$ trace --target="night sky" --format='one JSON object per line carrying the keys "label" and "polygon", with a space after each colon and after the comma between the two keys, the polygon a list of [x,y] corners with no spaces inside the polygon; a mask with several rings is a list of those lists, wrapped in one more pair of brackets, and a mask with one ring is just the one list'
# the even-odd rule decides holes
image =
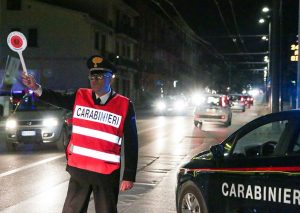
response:
{"label": "night sky", "polygon": [[[276,0],[282,3],[282,7],[281,18],[281,32],[279,41],[276,43],[262,40],[262,35],[269,36],[269,27],[268,22],[261,24],[257,23],[260,18],[267,18],[267,15],[262,12],[262,8],[266,6],[270,8],[269,16],[269,20],[272,20],[272,9],[274,0],[150,0],[153,2],[159,2],[159,6],[165,9],[172,17],[178,18],[180,15],[188,25],[199,37],[203,47],[201,50],[203,56],[202,60],[211,64],[220,63],[222,68],[223,72],[219,73],[231,84],[232,88],[238,88],[242,85],[247,84],[252,84],[263,85],[264,68],[268,66],[264,61],[264,56],[268,56],[269,45],[274,44],[281,47],[281,53],[277,55],[281,65],[282,79],[283,85],[289,85],[296,77],[296,68],[294,61],[292,66],[290,60],[291,51],[289,46],[297,41],[299,0]],[[272,22],[272,29],[276,29]]]}
{"label": "night sky", "polygon": [[[191,28],[202,38],[214,46],[220,53],[241,52],[254,52],[267,51],[268,47],[267,42],[262,42],[261,37],[257,38],[253,37],[238,37],[238,35],[257,35],[268,34],[268,24],[258,24],[258,19],[263,16],[261,10],[265,6],[272,7],[272,0],[170,0]],[[294,38],[298,30],[298,0],[282,0],[283,9],[282,18],[283,35],[284,39],[288,39],[292,36]],[[236,36],[236,42],[229,36]]]}

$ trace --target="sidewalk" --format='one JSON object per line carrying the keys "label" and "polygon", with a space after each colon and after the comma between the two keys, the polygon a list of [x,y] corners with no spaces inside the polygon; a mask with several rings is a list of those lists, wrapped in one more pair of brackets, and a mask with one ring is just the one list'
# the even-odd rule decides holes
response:
{"label": "sidewalk", "polygon": [[[196,140],[192,138],[185,138],[177,145],[177,149],[181,150],[179,154],[174,153],[174,155],[167,154],[162,156],[158,159],[150,166],[147,167],[140,171],[138,175],[138,179],[135,190],[138,192],[143,192],[138,190],[142,187],[148,187],[144,194],[140,194],[134,198],[136,192],[133,192],[134,195],[126,194],[120,194],[118,207],[119,213],[176,213],[175,188],[177,184],[177,173],[179,168],[181,164],[190,160],[194,156],[204,148],[199,144],[211,144],[212,141],[204,138]],[[149,174],[161,176],[153,178],[159,181],[156,183],[146,185],[144,184],[139,184],[139,181],[144,178],[149,178]],[[129,202],[128,197],[132,198],[131,202]],[[144,179],[143,182],[148,180]],[[141,175],[145,177],[141,178]]]}
{"label": "sidewalk", "polygon": [[[177,172],[181,164],[191,159],[196,154],[205,148],[208,144],[212,144],[214,143],[213,139],[203,137],[201,138],[185,138],[176,149],[181,149],[181,156],[175,156],[172,163],[164,156],[160,156],[160,159],[156,159],[152,158],[153,161],[150,166],[151,168],[147,167],[146,161],[150,162],[151,158],[141,160],[145,168],[139,171],[137,181],[133,190],[120,194],[118,207],[119,213],[176,213],[176,209],[175,192]],[[271,112],[267,104],[257,105],[257,116],[262,116]],[[147,178],[152,176],[146,173],[151,170],[151,173],[156,175],[154,183]],[[140,156],[148,156],[145,151]],[[185,148],[189,146],[189,150]],[[160,172],[156,170],[161,169]]]}
{"label": "sidewalk", "polygon": [[256,107],[257,111],[258,116],[261,116],[271,113],[270,107],[269,107],[267,103],[260,105],[257,109]]}

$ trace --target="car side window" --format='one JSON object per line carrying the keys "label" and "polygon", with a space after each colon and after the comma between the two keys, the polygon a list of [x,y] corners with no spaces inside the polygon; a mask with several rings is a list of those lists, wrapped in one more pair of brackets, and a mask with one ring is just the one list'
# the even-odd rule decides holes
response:
{"label": "car side window", "polygon": [[294,144],[293,142],[292,146],[290,150],[292,151],[288,151],[289,156],[290,154],[293,155],[300,155],[300,132],[298,131],[297,131],[295,136],[293,137],[294,141]]}
{"label": "car side window", "polygon": [[278,121],[270,123],[258,127],[237,140],[232,153],[234,156],[257,157],[264,157],[273,155],[277,144],[279,143],[282,134],[287,125],[288,121]]}

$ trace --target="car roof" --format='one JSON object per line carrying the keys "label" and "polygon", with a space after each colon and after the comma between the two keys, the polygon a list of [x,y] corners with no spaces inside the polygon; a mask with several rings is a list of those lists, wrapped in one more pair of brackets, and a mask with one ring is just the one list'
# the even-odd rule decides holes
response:
{"label": "car roof", "polygon": [[271,117],[275,117],[275,118],[277,117],[278,119],[285,118],[290,119],[296,117],[300,117],[300,109],[293,109],[289,110],[277,112],[270,113],[259,117],[250,122],[250,123],[257,120],[263,119],[267,119]]}
{"label": "car roof", "polygon": [[229,96],[243,96],[243,94],[229,94]]}
{"label": "car roof", "polygon": [[217,97],[226,96],[223,94],[205,94],[205,96],[213,96]]}

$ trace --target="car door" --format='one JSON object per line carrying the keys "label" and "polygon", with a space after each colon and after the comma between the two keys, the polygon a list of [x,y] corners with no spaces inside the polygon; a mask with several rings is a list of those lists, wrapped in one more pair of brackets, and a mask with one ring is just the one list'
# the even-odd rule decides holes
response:
{"label": "car door", "polygon": [[230,147],[230,151],[224,159],[216,162],[218,172],[211,176],[210,185],[210,189],[215,192],[210,198],[210,203],[218,201],[223,205],[214,207],[214,212],[300,212],[300,178],[299,174],[300,160],[300,144],[299,133],[300,128],[299,117],[295,117],[291,115],[285,116],[283,115],[277,116],[270,116],[250,124],[240,130],[229,140],[224,142],[224,146]]}

